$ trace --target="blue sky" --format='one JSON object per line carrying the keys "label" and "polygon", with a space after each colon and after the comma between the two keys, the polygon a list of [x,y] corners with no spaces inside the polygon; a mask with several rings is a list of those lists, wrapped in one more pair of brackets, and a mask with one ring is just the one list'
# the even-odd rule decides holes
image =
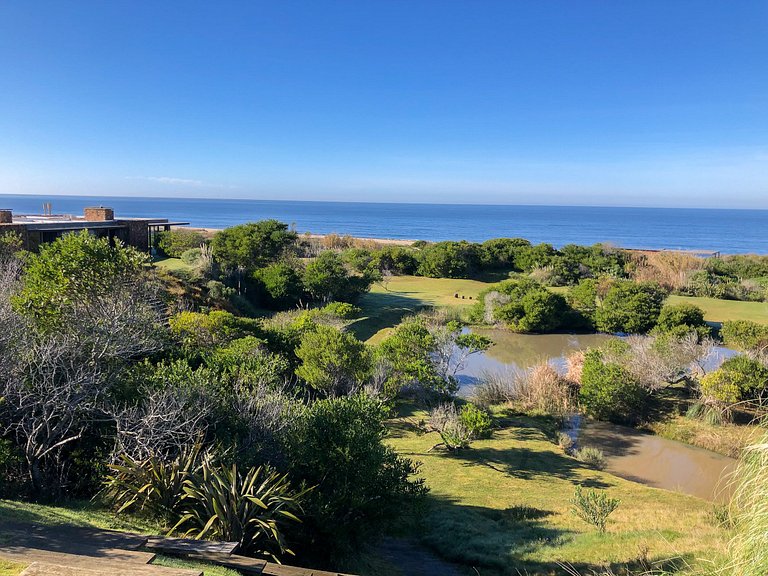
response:
{"label": "blue sky", "polygon": [[281,199],[768,208],[768,1],[754,1],[400,0],[193,2],[3,0],[0,4],[0,193],[188,196]]}

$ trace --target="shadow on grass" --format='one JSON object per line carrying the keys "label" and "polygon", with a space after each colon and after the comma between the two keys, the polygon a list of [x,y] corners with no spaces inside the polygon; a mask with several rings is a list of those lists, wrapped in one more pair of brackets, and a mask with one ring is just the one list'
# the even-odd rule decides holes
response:
{"label": "shadow on grass", "polygon": [[364,295],[358,304],[362,308],[364,316],[349,325],[349,329],[357,338],[364,341],[370,338],[382,329],[395,326],[401,322],[404,317],[412,314],[430,305],[421,299],[404,296],[399,292],[397,293],[369,293]]}
{"label": "shadow on grass", "polygon": [[[459,504],[452,499],[429,496],[429,503],[420,532],[420,540],[442,558],[486,576],[490,574],[540,576],[567,573],[557,561],[537,560],[537,556],[555,558],[559,555],[555,549],[572,543],[577,537],[586,546],[603,542],[607,539],[616,539],[615,547],[627,547],[626,536],[631,538],[633,534],[589,534],[554,527],[548,520],[556,511],[523,506],[512,506],[505,509],[494,509]],[[624,562],[600,563],[581,562],[568,564],[579,574],[588,575],[610,569],[616,574],[638,573],[653,568],[670,568],[692,562],[694,557],[679,557],[672,561],[662,558],[647,558],[639,548],[637,557]]]}
{"label": "shadow on grass", "polygon": [[499,449],[488,447],[443,452],[446,457],[462,460],[464,466],[485,466],[512,477],[527,480],[546,478],[556,478],[569,481],[574,484],[585,485],[595,488],[607,488],[614,485],[599,478],[584,479],[584,473],[593,471],[573,458],[552,451],[538,450],[521,447]]}

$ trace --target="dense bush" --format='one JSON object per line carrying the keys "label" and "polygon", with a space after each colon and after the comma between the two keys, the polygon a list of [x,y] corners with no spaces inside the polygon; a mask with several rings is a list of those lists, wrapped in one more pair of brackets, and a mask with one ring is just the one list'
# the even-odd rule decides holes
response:
{"label": "dense bush", "polygon": [[734,403],[744,399],[754,398],[762,395],[768,386],[768,367],[756,360],[745,356],[740,355],[728,359],[721,365],[719,369],[704,376],[700,382],[701,395],[726,403]]}
{"label": "dense bush", "polygon": [[355,302],[363,293],[367,292],[373,280],[367,275],[358,275],[352,274],[347,270],[341,257],[335,252],[327,251],[322,253],[305,267],[303,275],[303,283],[306,291],[314,301],[326,303],[331,301],[350,302]]}
{"label": "dense bush", "polygon": [[692,304],[684,303],[675,305],[664,305],[657,320],[656,332],[682,335],[692,332],[696,333],[701,337],[706,337],[712,332],[704,319],[704,311],[700,308]]}
{"label": "dense bush", "polygon": [[224,269],[232,271],[241,268],[247,270],[255,270],[277,260],[290,246],[294,245],[297,239],[296,233],[288,229],[287,225],[276,220],[265,220],[253,223],[249,223],[228,228],[216,233],[211,242],[212,251],[215,258]]}
{"label": "dense bush", "polygon": [[720,330],[720,335],[726,345],[737,349],[761,352],[768,350],[768,326],[747,320],[724,321]]}
{"label": "dense bush", "polygon": [[295,373],[310,386],[325,396],[333,397],[359,389],[365,382],[371,370],[371,362],[370,355],[365,345],[350,334],[329,326],[318,325],[315,329],[307,332],[302,337],[295,354],[301,362]]}
{"label": "dense bush", "polygon": [[358,307],[346,302],[330,302],[321,309],[323,313],[332,315],[342,319],[353,319],[358,317],[362,312],[361,308]]}
{"label": "dense bush", "polygon": [[363,395],[318,401],[306,407],[298,419],[289,450],[292,459],[291,473],[294,478],[315,487],[303,501],[303,526],[308,549],[333,559],[341,553],[356,549],[395,521],[426,489],[422,480],[411,480],[417,468],[411,461],[397,455],[393,449],[384,444],[386,408],[377,400]]}
{"label": "dense bush", "polygon": [[518,332],[549,332],[562,326],[564,315],[568,309],[564,298],[560,295],[552,293],[540,284],[528,278],[520,277],[496,284],[481,293],[472,312],[473,319],[490,323],[503,323],[512,330]]}
{"label": "dense bush", "polygon": [[160,231],[156,237],[157,247],[163,254],[175,258],[180,258],[184,252],[193,249],[199,249],[206,241],[205,236],[200,232],[193,230],[181,228],[178,228],[167,231]]}
{"label": "dense bush", "polygon": [[418,265],[418,261],[413,250],[407,248],[396,246],[390,246],[373,253],[373,265],[380,271],[386,271],[398,275],[410,275],[416,272]]}
{"label": "dense bush", "polygon": [[417,273],[422,276],[437,278],[468,278],[477,272],[481,261],[481,256],[478,245],[464,241],[460,242],[446,241],[428,245],[423,248],[419,256],[419,262]]}
{"label": "dense bush", "polygon": [[283,262],[278,262],[256,270],[252,275],[259,303],[270,309],[284,310],[296,306],[300,301],[304,293],[304,286],[300,274],[295,267]]}
{"label": "dense bush", "polygon": [[618,332],[627,333],[645,333],[654,327],[659,317],[666,294],[658,285],[651,283],[636,283],[628,281],[617,281],[611,285],[595,312],[595,323],[598,330],[602,332],[614,333]]}
{"label": "dense bush", "polygon": [[643,415],[648,392],[639,384],[633,378],[626,368],[618,364],[603,361],[603,353],[599,350],[590,350],[585,355],[581,378],[580,396],[581,402],[588,414],[598,419],[619,422],[635,422]]}
{"label": "dense bush", "polygon": [[491,433],[491,426],[492,422],[490,414],[485,410],[471,403],[467,403],[462,406],[459,416],[461,422],[467,430],[473,439],[488,438]]}

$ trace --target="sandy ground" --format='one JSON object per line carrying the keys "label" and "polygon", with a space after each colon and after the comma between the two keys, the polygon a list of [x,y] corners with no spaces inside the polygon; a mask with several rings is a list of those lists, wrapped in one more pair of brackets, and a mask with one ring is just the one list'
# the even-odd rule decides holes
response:
{"label": "sandy ground", "polygon": [[[370,241],[386,245],[392,245],[409,246],[415,242],[415,240],[399,239],[381,238],[353,237],[357,240],[366,241]],[[185,227],[187,228],[185,229],[198,231],[202,233],[207,237],[211,237],[222,229],[211,228]],[[326,237],[328,235],[305,233],[299,233],[299,236],[307,236],[314,239],[321,239]]]}

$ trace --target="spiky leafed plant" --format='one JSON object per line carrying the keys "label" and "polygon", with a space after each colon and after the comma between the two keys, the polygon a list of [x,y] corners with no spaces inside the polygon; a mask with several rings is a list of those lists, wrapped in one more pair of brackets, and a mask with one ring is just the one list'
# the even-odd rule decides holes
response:
{"label": "spiky leafed plant", "polygon": [[125,455],[121,455],[119,464],[109,465],[111,472],[101,493],[115,508],[118,513],[128,510],[147,512],[168,521],[175,521],[178,517],[184,493],[184,483],[191,475],[196,473],[203,464],[212,460],[212,454],[204,449],[199,441],[183,450],[177,457],[169,461],[153,456],[143,460],[135,460]]}
{"label": "spiky leafed plant", "polygon": [[287,546],[282,527],[287,522],[301,522],[294,512],[300,512],[300,500],[305,491],[294,490],[286,475],[281,475],[267,467],[252,468],[243,475],[234,463],[230,466],[205,461],[198,472],[184,481],[184,506],[181,519],[174,528],[186,529],[186,535],[201,539],[217,539],[240,543],[241,553],[262,557],[268,557],[278,561],[283,554],[294,554]]}

